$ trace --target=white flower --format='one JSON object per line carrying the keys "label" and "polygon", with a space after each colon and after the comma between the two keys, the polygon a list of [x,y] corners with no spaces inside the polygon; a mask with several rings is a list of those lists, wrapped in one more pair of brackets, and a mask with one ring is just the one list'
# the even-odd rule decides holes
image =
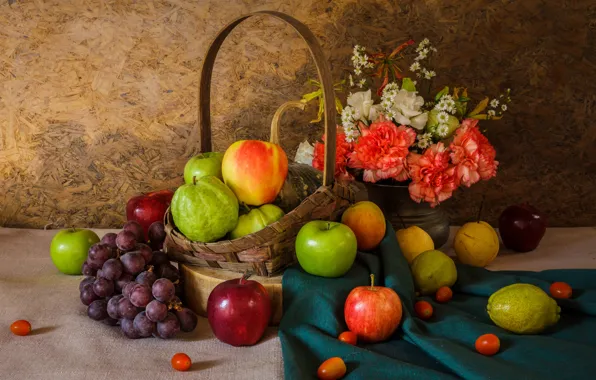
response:
{"label": "white flower", "polygon": [[294,162],[299,163],[306,164],[312,166],[312,162],[314,153],[314,148],[306,139],[304,142],[300,143],[295,155]]}
{"label": "white flower", "polygon": [[431,71],[424,70],[424,73],[425,79],[430,79],[436,76],[436,72],[431,70]]}
{"label": "white flower", "polygon": [[429,133],[424,133],[426,134],[419,135],[417,136],[418,142],[417,144],[419,148],[424,149],[428,147],[432,142],[432,135]]}
{"label": "white flower", "polygon": [[364,79],[361,79],[358,83],[358,87],[363,88],[366,83],[366,79],[362,78]]}
{"label": "white flower", "polygon": [[361,69],[360,68],[356,68],[354,71],[354,72],[356,76],[360,76],[362,73]]}
{"label": "white flower", "polygon": [[390,107],[384,112],[391,111],[394,116],[393,119],[399,124],[412,126],[414,128],[419,130],[423,129],[426,124],[428,117],[428,113],[421,110],[421,108],[424,104],[424,100],[422,96],[417,96],[416,92],[412,92],[401,89],[395,95],[392,99],[391,107]]}
{"label": "white flower", "polygon": [[419,70],[420,70],[421,67],[419,62],[414,62],[410,67],[410,71],[415,72]]}
{"label": "white flower", "polygon": [[418,57],[415,58],[416,61],[421,60],[427,58],[429,50],[425,48],[420,51]]}
{"label": "white flower", "polygon": [[[371,97],[371,91],[370,89],[366,91],[357,92],[349,96],[347,100],[348,107],[354,110],[352,119],[355,121],[360,120],[367,124],[371,121],[375,120],[378,116],[378,105],[373,105],[373,101]],[[342,121],[343,119],[343,111],[342,113]]]}
{"label": "white flower", "polygon": [[352,142],[356,140],[359,135],[359,132],[354,123],[344,123],[343,125],[345,136],[346,134],[346,141],[348,142]]}
{"label": "white flower", "polygon": [[443,111],[438,113],[437,118],[438,122],[441,124],[447,123],[449,119],[449,114]]}
{"label": "white flower", "polygon": [[353,78],[351,74],[349,76],[349,83],[350,87],[354,87],[355,84]]}
{"label": "white flower", "polygon": [[399,89],[399,85],[395,82],[391,82],[387,84],[383,90],[383,93],[391,91],[398,91]]}
{"label": "white flower", "polygon": [[440,137],[444,137],[447,135],[448,131],[448,125],[446,124],[440,124],[437,128],[437,133]]}
{"label": "white flower", "polygon": [[488,110],[488,112],[487,113],[489,118],[492,117],[494,117],[496,113],[495,112],[494,110]]}
{"label": "white flower", "polygon": [[497,99],[493,99],[490,103],[490,106],[494,108],[497,108],[499,104],[499,101]]}
{"label": "white flower", "polygon": [[506,111],[507,110],[507,106],[508,105],[505,104],[501,105],[501,107],[502,111]]}
{"label": "white flower", "polygon": [[430,44],[430,42],[428,38],[424,38],[421,42],[420,44],[424,46],[425,45]]}

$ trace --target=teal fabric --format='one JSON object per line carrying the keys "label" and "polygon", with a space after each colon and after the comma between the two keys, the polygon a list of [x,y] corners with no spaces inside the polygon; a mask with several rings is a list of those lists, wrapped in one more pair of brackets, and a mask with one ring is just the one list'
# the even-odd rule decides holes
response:
{"label": "teal fabric", "polygon": [[[459,265],[453,300],[442,305],[427,297],[418,298],[431,302],[434,308],[434,316],[427,322],[414,316],[413,304],[417,300],[408,264],[400,251],[393,229],[388,224],[386,236],[375,253],[359,253],[352,269],[342,278],[330,279],[309,275],[296,266],[289,268],[283,276],[284,313],[279,330],[283,353],[285,378],[289,380],[315,379],[318,366],[328,357],[339,356],[345,360],[348,371],[344,379],[472,379],[536,380],[555,379],[596,379],[596,270],[554,270],[539,272],[488,271],[484,269]],[[537,285],[547,292],[553,281],[565,281],[574,288],[574,299],[558,301],[562,309],[561,319],[555,327],[540,335],[522,336],[507,332],[492,323],[485,310],[488,298],[494,292],[504,286],[519,282]],[[369,284],[369,273],[375,274],[379,285],[390,287],[398,293],[403,303],[403,317],[401,326],[391,339],[383,343],[353,346],[340,342],[336,337],[347,329],[343,316],[343,306],[348,293],[355,287]],[[473,346],[477,337],[487,333],[495,333],[501,340],[501,351],[492,357],[480,356]]]}

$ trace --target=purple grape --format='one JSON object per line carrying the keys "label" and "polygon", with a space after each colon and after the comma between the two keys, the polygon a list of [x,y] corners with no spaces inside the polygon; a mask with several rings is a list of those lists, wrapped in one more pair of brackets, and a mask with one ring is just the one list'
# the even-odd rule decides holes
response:
{"label": "purple grape", "polygon": [[133,282],[134,278],[132,274],[127,273],[123,273],[119,279],[115,281],[115,292],[120,293],[122,293],[124,288],[128,283]]}
{"label": "purple grape", "polygon": [[129,273],[133,275],[137,275],[138,273],[142,272],[145,266],[145,262],[142,255],[136,252],[130,252],[120,257],[125,273]]}
{"label": "purple grape", "polygon": [[91,265],[86,261],[83,263],[82,270],[82,274],[86,276],[95,276],[97,272],[97,268]]}
{"label": "purple grape", "polygon": [[153,254],[153,258],[150,264],[156,266],[158,266],[164,264],[170,264],[170,261],[168,255],[161,251],[154,251]]}
{"label": "purple grape", "polygon": [[159,250],[163,248],[163,244],[165,240],[166,236],[165,228],[163,222],[157,221],[150,225],[148,232],[148,236],[151,247],[155,250]]}
{"label": "purple grape", "polygon": [[137,307],[144,308],[152,299],[152,293],[151,288],[144,284],[139,284],[135,284],[130,292],[129,299],[132,304]]}
{"label": "purple grape", "polygon": [[148,319],[145,312],[140,312],[134,319],[134,327],[141,337],[150,337],[155,332],[156,328],[156,323]]}
{"label": "purple grape", "polygon": [[107,308],[107,302],[104,300],[95,300],[88,306],[87,313],[90,318],[99,321],[106,319],[108,317]]}
{"label": "purple grape", "polygon": [[93,289],[96,295],[102,298],[108,297],[112,295],[114,291],[114,282],[110,280],[108,280],[102,277],[100,277],[95,281],[93,285]]}
{"label": "purple grape", "polygon": [[172,313],[168,313],[165,319],[157,323],[156,335],[160,338],[165,339],[169,339],[175,336],[180,330],[180,324],[176,316]]}
{"label": "purple grape", "polygon": [[142,272],[137,276],[135,281],[140,284],[144,284],[151,288],[153,284],[157,279],[157,277],[154,272],[149,271],[146,271]]}
{"label": "purple grape", "polygon": [[138,333],[134,327],[134,324],[132,319],[121,319],[120,322],[121,329],[125,336],[131,339],[139,339],[140,337],[139,333]]}
{"label": "purple grape", "polygon": [[161,302],[167,303],[173,299],[175,295],[175,288],[172,282],[165,278],[161,278],[156,280],[152,287],[152,293],[154,298]]}
{"label": "purple grape", "polygon": [[102,269],[99,269],[96,274],[96,278],[105,278],[103,274],[103,273]]}
{"label": "purple grape", "polygon": [[103,263],[97,267],[101,267],[105,261],[115,256],[114,252],[108,245],[100,243],[96,243],[89,248],[88,255],[88,260],[87,258],[88,263]]}
{"label": "purple grape", "polygon": [[123,231],[127,231],[132,233],[134,235],[137,242],[144,242],[145,240],[145,234],[143,228],[138,222],[134,221],[129,221],[124,224],[124,225],[122,229]]}
{"label": "purple grape", "polygon": [[128,299],[130,298],[130,294],[132,290],[136,283],[137,282],[132,281],[129,283],[123,288],[122,293],[123,296]]}
{"label": "purple grape", "polygon": [[142,255],[144,259],[146,264],[150,263],[152,259],[153,253],[152,249],[146,244],[142,243],[137,243],[135,247],[135,251],[133,252],[137,252]]}
{"label": "purple grape", "polygon": [[133,320],[135,316],[139,313],[139,309],[132,304],[128,299],[124,298],[123,298],[118,301],[118,312],[122,318],[129,319]]}
{"label": "purple grape", "polygon": [[80,293],[80,299],[82,303],[86,306],[88,306],[93,302],[99,299],[101,297],[98,297],[95,293],[93,289],[93,283],[90,283],[85,285]]}
{"label": "purple grape", "polygon": [[129,231],[122,231],[117,234],[116,242],[117,248],[122,251],[126,252],[130,251],[134,249],[137,242],[136,238],[133,232]]}
{"label": "purple grape", "polygon": [[108,259],[104,264],[101,270],[104,278],[114,281],[120,278],[123,272],[123,266],[120,260],[116,259]]}
{"label": "purple grape", "polygon": [[117,234],[115,233],[109,232],[111,233],[107,233],[101,238],[100,243],[104,244],[108,246],[114,250],[117,248],[116,241]]}
{"label": "purple grape", "polygon": [[180,329],[184,332],[193,332],[196,327],[198,322],[198,318],[196,314],[191,310],[187,308],[182,308],[179,310],[175,310],[175,314],[179,321],[180,325]]}
{"label": "purple grape", "polygon": [[95,278],[93,277],[87,277],[81,281],[79,286],[79,290],[80,292],[83,290],[84,286],[91,283],[92,284],[95,280]]}
{"label": "purple grape", "polygon": [[146,307],[146,315],[151,321],[156,322],[162,321],[167,315],[168,311],[168,307],[163,303],[156,300],[152,300]]}
{"label": "purple grape", "polygon": [[179,278],[179,272],[177,268],[173,265],[169,263],[165,264],[162,264],[157,267],[156,273],[159,278],[166,278],[173,282],[175,282],[180,279]]}
{"label": "purple grape", "polygon": [[117,326],[119,321],[110,317],[107,318],[103,320],[102,319],[102,324],[103,323],[109,326]]}
{"label": "purple grape", "polygon": [[117,295],[109,299],[107,306],[107,310],[108,314],[111,318],[118,319],[120,318],[120,316],[118,304],[119,302],[123,297],[122,295]]}

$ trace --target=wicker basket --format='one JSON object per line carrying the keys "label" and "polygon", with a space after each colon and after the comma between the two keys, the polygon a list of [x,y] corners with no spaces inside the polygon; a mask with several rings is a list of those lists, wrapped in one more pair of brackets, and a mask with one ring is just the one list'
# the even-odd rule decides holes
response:
{"label": "wicker basket", "polygon": [[[273,276],[295,262],[295,237],[302,226],[309,221],[319,219],[336,220],[344,209],[357,199],[359,188],[347,183],[334,182],[336,131],[334,96],[331,74],[322,50],[316,38],[304,24],[285,14],[272,11],[260,11],[240,17],[221,30],[209,48],[206,56],[201,74],[199,93],[199,125],[201,140],[201,151],[206,152],[211,151],[210,92],[212,71],[218,50],[227,36],[240,23],[253,15],[270,15],[288,23],[298,32],[307,44],[314,59],[323,88],[325,107],[325,131],[326,135],[325,162],[322,185],[314,193],[309,195],[296,207],[279,220],[260,231],[234,240],[226,240],[210,243],[193,242],[188,239],[176,228],[169,209],[165,217],[166,235],[165,250],[172,260],[191,265],[205,266],[240,272],[250,271],[260,276]],[[272,132],[271,140],[278,143],[278,132],[275,128]],[[279,111],[273,123],[281,116]],[[293,174],[290,168],[289,175]]]}

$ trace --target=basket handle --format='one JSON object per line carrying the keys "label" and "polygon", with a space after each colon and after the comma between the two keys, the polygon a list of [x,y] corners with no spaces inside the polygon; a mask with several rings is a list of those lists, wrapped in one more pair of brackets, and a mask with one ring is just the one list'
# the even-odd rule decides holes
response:
{"label": "basket handle", "polygon": [[304,110],[306,106],[306,103],[299,101],[288,101],[280,106],[276,111],[272,119],[270,133],[270,142],[275,144],[280,145],[280,136],[279,138],[280,130],[280,126],[281,118],[287,109],[292,108],[298,108]]}
{"label": "basket handle", "polygon": [[323,185],[328,187],[333,183],[335,168],[336,128],[336,123],[334,97],[335,97],[330,69],[322,49],[314,34],[303,23],[284,13],[273,11],[257,11],[240,17],[229,24],[221,30],[211,44],[207,52],[201,72],[199,91],[199,118],[200,146],[202,152],[212,151],[210,108],[210,93],[212,73],[217,54],[225,39],[235,27],[243,21],[253,16],[260,15],[269,15],[281,20],[292,26],[307,44],[316,65],[323,92],[326,143],[325,148],[325,159]]}

